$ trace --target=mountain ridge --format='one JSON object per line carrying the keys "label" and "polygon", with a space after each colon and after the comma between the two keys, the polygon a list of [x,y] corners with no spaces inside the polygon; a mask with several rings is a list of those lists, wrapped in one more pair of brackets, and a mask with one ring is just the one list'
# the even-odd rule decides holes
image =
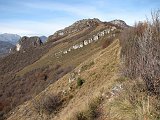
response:
{"label": "mountain ridge", "polygon": [[[99,20],[95,19],[90,19],[88,24],[88,20],[82,20],[74,23],[74,27],[70,26],[71,27],[64,29],[67,31],[66,34],[61,37],[55,35],[54,39],[49,39],[43,44],[36,44],[39,46],[34,46],[34,42],[39,41],[40,37],[36,37],[33,41],[28,37],[22,37],[23,40],[19,40],[19,45],[23,44],[28,47],[24,51],[20,46],[19,52],[15,52],[4,58],[0,60],[0,75],[2,88],[1,92],[2,96],[0,102],[2,101],[2,104],[11,99],[11,100],[3,109],[10,106],[10,104],[14,104],[13,108],[30,99],[36,95],[44,90],[48,85],[52,84],[62,77],[66,74],[72,71],[77,66],[93,55],[99,52],[110,45],[119,35],[123,28],[117,26],[111,23],[100,22]],[[72,30],[74,32],[67,32]],[[60,50],[62,52],[59,54]],[[14,89],[19,89],[15,91]],[[13,91],[13,93],[8,92]],[[7,95],[12,94],[9,96]]]}

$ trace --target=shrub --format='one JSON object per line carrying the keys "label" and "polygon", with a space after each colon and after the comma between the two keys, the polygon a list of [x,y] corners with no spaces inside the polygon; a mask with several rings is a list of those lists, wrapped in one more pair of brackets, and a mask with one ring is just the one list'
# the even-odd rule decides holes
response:
{"label": "shrub", "polygon": [[80,78],[78,78],[77,81],[77,86],[82,86],[82,84],[86,81]]}
{"label": "shrub", "polygon": [[74,119],[79,120],[93,120],[99,117],[100,113],[98,110],[99,105],[101,104],[102,100],[99,96],[98,98],[96,98],[89,104],[88,109],[83,111],[77,112]]}
{"label": "shrub", "polygon": [[48,77],[46,73],[40,72],[41,73],[37,73],[36,78],[37,76],[37,79],[43,80],[47,80]]}
{"label": "shrub", "polygon": [[62,104],[62,100],[60,95],[51,94],[47,94],[49,95],[45,95],[41,97],[43,98],[35,100],[34,99],[33,104],[34,108],[40,113],[45,113],[50,114],[54,112],[55,114],[57,112],[59,108]]}
{"label": "shrub", "polygon": [[91,63],[85,65],[81,67],[81,71],[84,71],[88,69],[93,65],[96,63],[93,61],[89,62]]}
{"label": "shrub", "polygon": [[77,120],[87,120],[87,118],[84,112],[80,112],[76,114],[76,116]]}
{"label": "shrub", "polygon": [[110,45],[113,41],[114,38],[109,38],[106,40],[105,41],[102,45],[102,49],[104,49]]}

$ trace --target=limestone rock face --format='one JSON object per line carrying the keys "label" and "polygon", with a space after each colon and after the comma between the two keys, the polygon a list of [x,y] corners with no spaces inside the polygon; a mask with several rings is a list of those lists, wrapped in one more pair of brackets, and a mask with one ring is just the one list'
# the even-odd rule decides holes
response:
{"label": "limestone rock face", "polygon": [[94,27],[102,23],[99,19],[93,18],[95,19],[86,19],[80,20],[76,22],[70,26],[56,32],[52,35],[50,36],[49,37],[48,41],[51,41],[57,38],[60,38],[67,35],[81,31],[81,30],[89,28]]}
{"label": "limestone rock face", "polygon": [[123,20],[119,20],[117,19],[109,22],[113,24],[114,24],[120,27],[125,28],[129,27]]}

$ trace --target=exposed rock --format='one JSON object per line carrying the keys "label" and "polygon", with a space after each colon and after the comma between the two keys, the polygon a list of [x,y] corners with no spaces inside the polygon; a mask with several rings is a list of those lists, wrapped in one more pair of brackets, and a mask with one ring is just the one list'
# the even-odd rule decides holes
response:
{"label": "exposed rock", "polygon": [[115,19],[117,20],[110,21],[110,23],[114,24],[120,27],[125,28],[129,27],[123,20],[119,20]]}
{"label": "exposed rock", "polygon": [[52,35],[50,36],[49,37],[48,41],[55,41],[55,39],[65,36],[69,34],[78,32],[84,29],[85,29],[89,28],[94,27],[102,23],[99,19],[93,18],[95,19],[86,19],[80,20],[76,22],[70,26],[56,32]]}
{"label": "exposed rock", "polygon": [[93,42],[95,42],[99,40],[99,38],[104,37],[106,35],[108,35],[107,39],[108,38],[115,37],[116,36],[115,33],[109,34],[109,33],[114,31],[118,29],[114,26],[109,26],[109,28],[104,29],[106,30],[100,31],[87,40],[81,41],[83,42],[77,43],[77,44],[72,46],[67,49],[66,48],[63,52],[61,51],[60,51],[56,53],[55,54],[55,55],[58,59],[61,55],[62,57],[62,54],[66,54],[71,51],[74,50],[81,48],[82,48],[87,45]]}
{"label": "exposed rock", "polygon": [[98,35],[97,35],[93,37],[93,40],[96,41],[99,39]]}
{"label": "exposed rock", "polygon": [[16,44],[16,51],[20,51],[21,46],[18,42],[18,44]]}
{"label": "exposed rock", "polygon": [[74,44],[73,49],[78,49],[79,47],[79,45],[75,45]]}
{"label": "exposed rock", "polygon": [[25,36],[21,38],[18,43],[17,43],[15,48],[11,49],[11,52],[20,51],[25,51],[30,48],[34,48],[42,45],[43,43],[40,38],[36,36],[32,37],[27,37]]}
{"label": "exposed rock", "polygon": [[85,40],[84,43],[84,45],[88,45],[89,44],[87,40]]}

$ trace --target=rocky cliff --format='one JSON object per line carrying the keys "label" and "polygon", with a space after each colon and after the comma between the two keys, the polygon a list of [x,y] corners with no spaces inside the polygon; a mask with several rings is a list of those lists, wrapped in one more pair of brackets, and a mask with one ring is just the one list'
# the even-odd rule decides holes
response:
{"label": "rocky cliff", "polygon": [[74,23],[70,26],[58,31],[53,34],[54,35],[49,36],[48,41],[56,41],[55,39],[64,37],[70,34],[71,34],[75,33],[74,34],[81,31],[85,29],[89,29],[90,28],[95,27],[100,24],[102,23],[99,19],[95,18],[93,19],[86,19],[80,20]]}
{"label": "rocky cliff", "polygon": [[118,26],[122,28],[126,28],[130,26],[128,25],[122,20],[115,19],[117,20],[113,20],[109,22],[111,23]]}
{"label": "rocky cliff", "polygon": [[11,52],[20,51],[26,51],[28,49],[37,47],[42,45],[43,43],[40,38],[36,36],[32,37],[29,37],[26,36],[22,37],[16,45],[17,46],[12,49],[11,48]]}

